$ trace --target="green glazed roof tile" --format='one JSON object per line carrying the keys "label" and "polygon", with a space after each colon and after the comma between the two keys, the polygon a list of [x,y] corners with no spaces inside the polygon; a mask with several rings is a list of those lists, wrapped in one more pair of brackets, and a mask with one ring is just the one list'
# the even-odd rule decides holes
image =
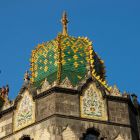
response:
{"label": "green glazed roof tile", "polygon": [[[89,60],[88,62],[89,56],[89,51],[88,49],[90,45],[90,41],[88,39],[82,38],[76,38],[68,36],[64,36],[62,34],[60,40],[56,39],[53,40],[40,45],[33,51],[31,58],[31,66],[32,78],[32,82],[36,87],[40,87],[43,82],[46,78],[49,83],[52,84],[53,82],[58,80],[58,74],[60,71],[60,82],[62,82],[67,76],[73,86],[76,86],[80,81],[84,79],[86,74],[87,74],[87,66],[89,66]],[[103,74],[103,70],[100,69],[104,69],[103,65],[100,62],[100,60],[96,54],[95,54],[93,59],[95,60],[95,69],[99,75]],[[59,64],[59,60],[60,58],[60,62]]]}

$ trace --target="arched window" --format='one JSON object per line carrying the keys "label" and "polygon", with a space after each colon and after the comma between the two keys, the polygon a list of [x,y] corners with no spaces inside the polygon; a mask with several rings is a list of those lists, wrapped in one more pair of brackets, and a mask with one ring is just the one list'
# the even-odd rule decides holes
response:
{"label": "arched window", "polygon": [[86,140],[97,140],[99,138],[93,134],[87,134],[85,138],[83,139]]}
{"label": "arched window", "polygon": [[91,128],[87,129],[87,130],[85,134],[83,134],[83,140],[98,140],[98,138],[100,134],[97,130],[94,129],[96,128]]}
{"label": "arched window", "polygon": [[32,139],[31,139],[29,135],[24,135],[18,140],[34,140]]}

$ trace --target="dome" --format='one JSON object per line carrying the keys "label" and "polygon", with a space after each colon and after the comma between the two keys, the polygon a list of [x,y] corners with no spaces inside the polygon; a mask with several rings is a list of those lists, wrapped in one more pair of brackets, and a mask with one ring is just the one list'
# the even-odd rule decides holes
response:
{"label": "dome", "polygon": [[90,75],[98,77],[100,80],[104,81],[105,79],[105,74],[103,62],[94,51],[93,49],[92,42],[86,37],[80,37],[76,38],[68,35],[67,32],[67,22],[66,14],[64,14],[62,19],[63,27],[63,32],[59,34],[58,35],[55,39],[44,43],[39,45],[32,51],[31,62],[31,69],[30,67],[31,73],[31,81],[36,87],[40,87],[46,78],[49,84],[53,84],[55,82],[58,84],[62,83],[66,78],[69,79],[69,80],[73,87],[77,86],[80,82],[84,80],[85,78],[86,77]]}

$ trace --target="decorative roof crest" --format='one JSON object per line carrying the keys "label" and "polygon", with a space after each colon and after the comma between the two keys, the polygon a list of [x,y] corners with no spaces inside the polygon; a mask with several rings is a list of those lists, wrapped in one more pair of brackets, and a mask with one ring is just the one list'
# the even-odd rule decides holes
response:
{"label": "decorative roof crest", "polygon": [[112,96],[122,96],[117,86],[115,84],[111,89],[110,91]]}
{"label": "decorative roof crest", "polygon": [[60,86],[64,88],[73,88],[73,87],[69,79],[68,78],[67,76],[61,83]]}
{"label": "decorative roof crest", "polygon": [[49,89],[50,87],[51,89],[51,86],[47,80],[47,78],[44,79],[46,80],[44,80],[42,85],[41,88],[42,89],[37,89],[37,94],[39,94]]}
{"label": "decorative roof crest", "polygon": [[67,36],[68,34],[67,26],[68,22],[67,15],[65,11],[64,10],[63,15],[61,21],[63,29],[62,30],[62,35]]}
{"label": "decorative roof crest", "polygon": [[47,79],[46,77],[42,85],[42,89],[47,89],[51,87],[51,86],[47,80]]}

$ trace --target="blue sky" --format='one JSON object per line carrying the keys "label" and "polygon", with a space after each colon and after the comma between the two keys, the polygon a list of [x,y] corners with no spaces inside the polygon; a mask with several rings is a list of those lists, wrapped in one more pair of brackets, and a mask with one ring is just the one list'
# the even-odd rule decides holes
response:
{"label": "blue sky", "polygon": [[107,80],[110,86],[116,84],[122,92],[127,91],[131,93],[135,93],[140,96],[140,50],[140,0],[58,0],[1,0],[0,3],[0,61],[0,70],[2,71],[0,75],[0,87],[9,83],[10,89],[9,95],[11,99],[14,99],[18,93],[22,85],[23,81],[23,76],[26,70],[29,69],[30,65],[29,61],[31,53],[35,46],[41,43],[49,40],[54,39],[61,30],[61,26],[60,21],[62,13],[65,9],[67,11],[69,20],[69,34],[73,36],[86,36],[93,41],[95,50],[101,57],[105,61]]}

